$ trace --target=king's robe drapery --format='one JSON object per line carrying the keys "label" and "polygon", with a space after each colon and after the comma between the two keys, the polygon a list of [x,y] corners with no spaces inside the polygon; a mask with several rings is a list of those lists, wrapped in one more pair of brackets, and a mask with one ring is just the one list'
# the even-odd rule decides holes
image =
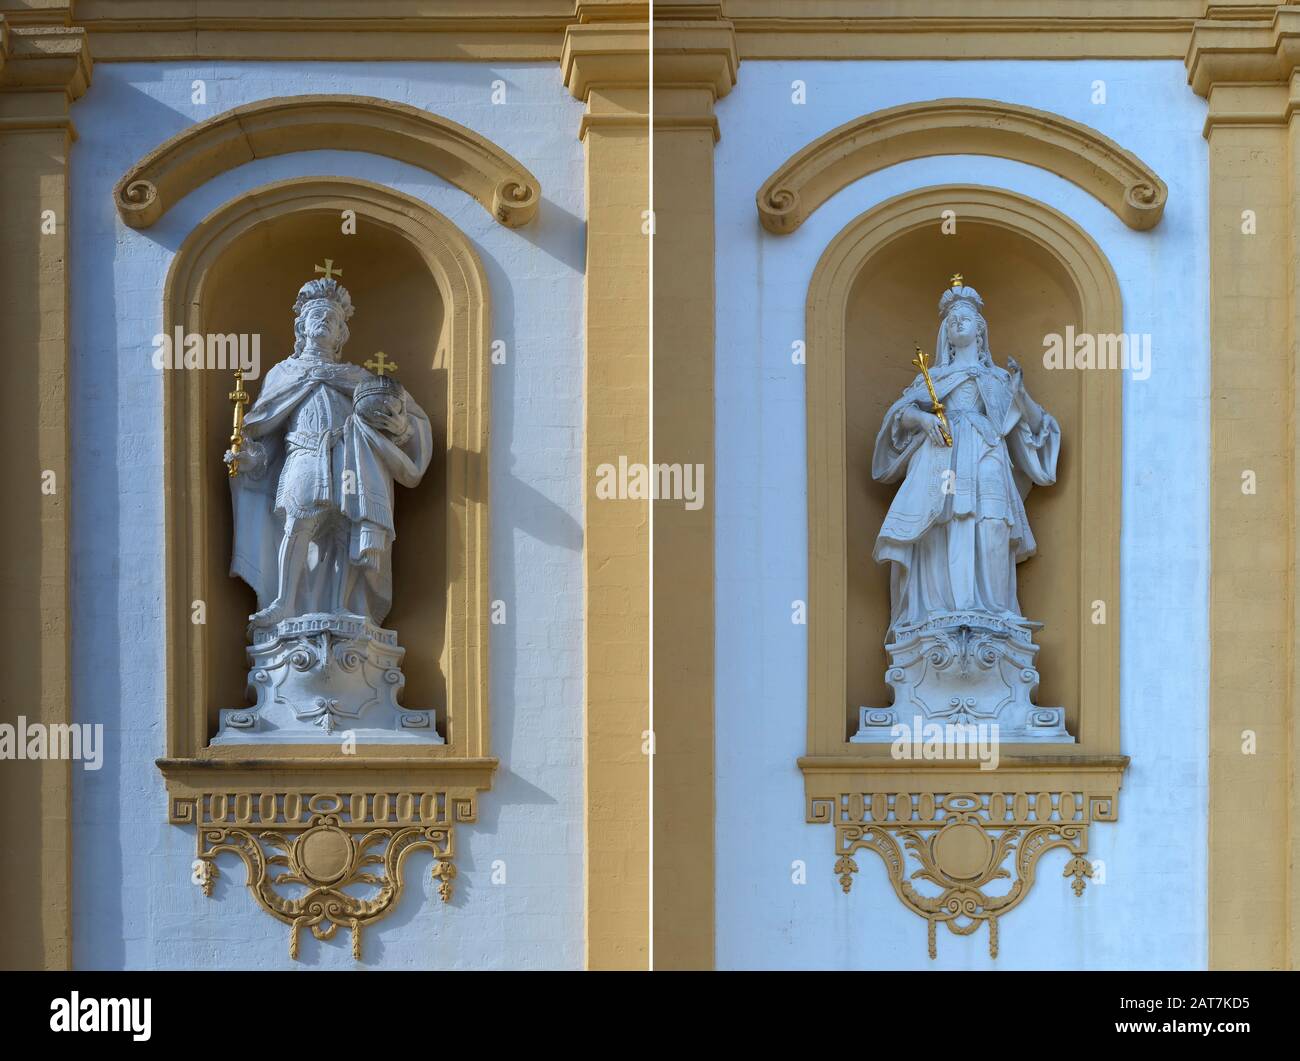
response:
{"label": "king's robe drapery", "polygon": [[[410,488],[418,484],[432,457],[432,431],[427,416],[404,391],[407,428],[400,440],[391,438],[351,413],[321,448],[315,490],[316,500],[324,507],[338,510],[348,524],[348,563],[360,570],[345,606],[351,612],[381,624],[392,604],[391,544],[395,537],[393,514],[394,481]],[[278,553],[285,526],[285,512],[275,501],[286,456],[285,429],[292,412],[320,387],[333,388],[351,402],[356,386],[377,378],[356,364],[313,361],[290,357],[270,368],[256,402],[244,418],[244,434],[265,449],[264,471],[256,476],[242,473],[230,479],[234,519],[234,542],[230,572],[254,588],[260,610],[275,600],[278,586]]]}
{"label": "king's robe drapery", "polygon": [[873,558],[879,563],[891,562],[891,633],[926,621],[933,615],[971,610],[1023,624],[1016,593],[1015,565],[1034,554],[1036,545],[1022,502],[1032,485],[1053,485],[1061,436],[1057,422],[1043,410],[1037,432],[1029,427],[1035,405],[1024,390],[1022,376],[982,362],[971,364],[947,364],[933,370],[932,379],[938,399],[945,404],[954,446],[934,442],[923,429],[906,426],[902,417],[909,406],[931,412],[930,392],[919,374],[886,414],[874,446],[872,477],[883,484],[902,479],[874,545]]}

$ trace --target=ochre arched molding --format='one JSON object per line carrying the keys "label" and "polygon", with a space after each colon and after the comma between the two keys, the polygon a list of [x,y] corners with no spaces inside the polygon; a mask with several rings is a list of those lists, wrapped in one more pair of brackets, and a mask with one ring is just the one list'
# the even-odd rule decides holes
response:
{"label": "ochre arched molding", "polygon": [[123,222],[137,230],[152,225],[177,201],[210,179],[254,159],[302,151],[337,149],[375,153],[426,169],[473,196],[500,222],[512,228],[525,224],[536,214],[541,194],[539,182],[519,161],[480,135],[448,119],[402,103],[366,96],[321,94],[269,99],[236,107],[193,126],[160,145],[131,168],[114,187],[114,200]]}
{"label": "ochre arched molding", "polygon": [[1049,170],[1090,192],[1133,229],[1148,230],[1160,221],[1168,193],[1165,183],[1139,158],[1096,130],[1055,114],[1003,101],[953,98],[911,103],[870,113],[842,125],[804,147],[779,167],[757,192],[757,207],[764,228],[778,235],[795,231],[822,203],[851,182],[892,165],[912,159],[942,155],[975,155],[1005,157]]}
{"label": "ochre arched molding", "polygon": [[[1108,622],[1081,624],[1077,745],[1001,745],[999,767],[985,772],[974,759],[895,759],[891,744],[849,744],[845,717],[848,638],[846,560],[849,545],[846,504],[846,316],[857,278],[871,259],[894,241],[924,226],[939,226],[942,210],[955,210],[964,224],[1006,228],[1051,255],[1073,287],[1084,328],[1095,335],[1123,333],[1122,297],[1112,268],[1097,244],[1069,218],[1043,203],[1002,189],[948,185],[911,191],[880,204],[853,220],[832,240],[814,271],[807,298],[808,652],[808,754],[798,761],[805,776],[806,821],[836,826],[835,872],[847,892],[858,869],[853,854],[860,849],[876,850],[885,860],[894,889],[909,908],[928,920],[932,956],[935,926],[942,921],[961,936],[987,922],[992,952],[997,951],[997,920],[1027,895],[1040,854],[1061,847],[1072,855],[1066,870],[1079,892],[1093,871],[1085,859],[1089,823],[1116,819],[1120,781],[1128,759],[1119,753],[1119,542],[1121,502],[1121,372],[1079,370],[1081,437],[1072,440],[1073,459],[1079,462],[1079,511],[1087,517],[1087,531],[1080,536],[1077,565],[1061,591],[1078,595],[1080,609],[1096,599],[1106,601]],[[946,824],[961,824],[959,848],[981,850],[973,825],[989,839],[987,873],[947,878],[934,839]],[[919,856],[944,894],[936,899],[914,889],[905,847]],[[983,893],[1013,849],[1012,884],[1004,901],[996,886]]]}
{"label": "ochre arched molding", "polygon": [[[446,373],[446,616],[443,658],[447,698],[437,714],[446,729],[444,745],[361,745],[350,755],[331,745],[210,746],[207,670],[210,656],[204,625],[191,622],[191,602],[206,597],[205,550],[229,548],[212,537],[215,514],[206,510],[203,469],[219,459],[203,426],[209,390],[229,388],[227,374],[201,370],[164,372],[167,637],[167,757],[157,762],[167,781],[170,822],[196,825],[201,882],[210,895],[218,854],[234,851],[247,863],[249,889],[266,912],[290,925],[290,954],[296,957],[301,928],[328,940],[339,926],[352,929],[354,956],[361,957],[361,929],[393,908],[402,888],[400,868],[407,851],[422,846],[434,852],[434,877],[445,902],[454,887],[455,825],[476,820],[477,792],[489,788],[497,762],[489,753],[488,697],[489,293],[484,271],[469,241],[450,221],[420,201],[368,181],[312,177],[281,182],[251,190],[222,206],[194,229],[177,253],[165,282],[163,332],[202,332],[205,288],[223,254],[266,220],[304,211],[332,215],[353,209],[361,225],[382,226],[406,239],[427,265],[445,306],[437,367]],[[291,869],[311,885],[303,899],[277,894],[267,858],[287,851]],[[342,891],[364,868],[375,871],[368,883],[381,889],[363,902]],[[321,851],[338,853],[341,835],[346,838],[347,874],[337,877],[337,858],[321,858]],[[381,864],[366,866],[363,855],[382,853]]]}

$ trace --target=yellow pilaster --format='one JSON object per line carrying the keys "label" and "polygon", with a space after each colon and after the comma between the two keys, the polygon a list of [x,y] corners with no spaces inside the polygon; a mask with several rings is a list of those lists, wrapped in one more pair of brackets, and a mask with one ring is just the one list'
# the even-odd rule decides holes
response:
{"label": "yellow pilaster", "polygon": [[653,666],[656,748],[654,787],[654,952],[656,969],[712,968],[714,961],[714,514],[715,478],[714,449],[714,145],[719,133],[713,104],[735,84],[737,63],[734,29],[720,18],[717,2],[675,3],[666,18],[654,25],[654,192],[655,196],[653,458],[656,467],[699,467],[700,507],[688,508],[681,497],[655,501]]}
{"label": "yellow pilaster", "polygon": [[650,675],[649,505],[646,500],[598,499],[595,488],[601,468],[649,463],[649,219],[648,32],[646,4],[580,2],[579,21],[567,30],[561,63],[567,88],[588,106],[580,127],[586,150],[587,245],[584,497],[586,605],[585,609],[586,965],[593,969],[645,969],[649,965]]}
{"label": "yellow pilaster", "polygon": [[1212,374],[1209,851],[1209,954],[1211,968],[1285,968],[1297,963],[1295,868],[1300,815],[1294,809],[1292,780],[1298,766],[1294,667],[1297,465],[1295,455],[1297,300],[1295,275],[1300,246],[1300,217],[1294,204],[1300,189],[1300,130],[1296,125],[1296,66],[1300,59],[1300,6],[1285,6],[1260,18],[1216,4],[1215,15],[1196,24],[1187,59],[1191,86],[1210,101],[1205,133],[1209,143]]}
{"label": "yellow pilaster", "polygon": [[[87,89],[91,65],[84,31],[27,19],[18,25],[0,15],[0,184],[4,189],[4,209],[0,217],[0,291],[4,292],[5,385],[0,391],[7,471],[0,583],[4,598],[0,695],[0,721],[15,724],[20,716],[48,725],[70,722],[68,609],[70,541],[68,224],[69,220],[68,157],[74,134],[68,106]],[[71,763],[66,760],[16,760],[3,763],[0,832],[0,906],[11,914],[0,955],[7,968],[67,968],[71,962]]]}

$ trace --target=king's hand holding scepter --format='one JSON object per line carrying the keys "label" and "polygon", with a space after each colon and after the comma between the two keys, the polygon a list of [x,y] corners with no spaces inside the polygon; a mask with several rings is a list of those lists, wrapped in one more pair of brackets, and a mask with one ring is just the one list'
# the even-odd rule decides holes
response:
{"label": "king's hand holding scepter", "polygon": [[244,445],[243,424],[245,407],[249,400],[249,394],[244,390],[242,369],[235,372],[235,390],[229,393],[228,398],[234,404],[232,430],[230,441],[231,458],[227,462],[228,474],[232,479],[239,474],[239,455]]}

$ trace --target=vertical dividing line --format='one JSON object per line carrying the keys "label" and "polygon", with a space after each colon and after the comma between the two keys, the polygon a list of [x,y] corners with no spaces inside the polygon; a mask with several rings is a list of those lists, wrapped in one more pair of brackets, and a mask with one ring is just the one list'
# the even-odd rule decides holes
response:
{"label": "vertical dividing line", "polygon": [[[654,450],[654,241],[657,224],[654,191],[655,184],[654,99],[655,74],[654,67],[654,0],[650,0],[648,16],[648,208],[650,221],[648,255],[648,470],[652,475],[655,465]],[[654,970],[654,775],[656,743],[654,697],[654,490],[649,498],[648,537],[648,703],[649,755],[648,774],[648,967]]]}

